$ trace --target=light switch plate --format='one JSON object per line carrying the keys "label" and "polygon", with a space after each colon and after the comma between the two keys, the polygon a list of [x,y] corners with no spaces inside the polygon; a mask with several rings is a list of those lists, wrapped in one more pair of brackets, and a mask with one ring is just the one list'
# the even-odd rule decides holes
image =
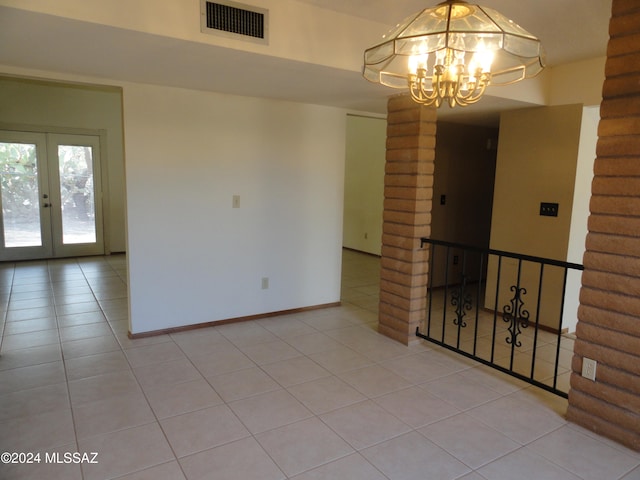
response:
{"label": "light switch plate", "polygon": [[542,202],[541,201],[540,208],[540,216],[547,216],[558,217],[559,203]]}

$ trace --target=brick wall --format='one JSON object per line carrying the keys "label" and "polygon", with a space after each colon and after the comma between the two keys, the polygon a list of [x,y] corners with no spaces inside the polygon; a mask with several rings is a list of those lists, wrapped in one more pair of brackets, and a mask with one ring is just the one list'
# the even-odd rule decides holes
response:
{"label": "brick wall", "polygon": [[430,235],[431,211],[435,151],[436,109],[417,105],[407,94],[390,98],[388,104],[387,136],[384,190],[384,203],[379,316],[379,332],[406,344],[416,341],[415,330],[419,322],[425,318],[428,263],[428,251],[420,248],[420,238]]}
{"label": "brick wall", "polygon": [[[636,450],[640,450],[640,2],[636,0],[613,0],[605,80],[591,200],[591,211],[584,261],[583,286],[581,292],[578,324],[569,397],[568,419],[594,431],[614,439]],[[580,374],[584,357],[598,361],[596,381],[584,379]]]}

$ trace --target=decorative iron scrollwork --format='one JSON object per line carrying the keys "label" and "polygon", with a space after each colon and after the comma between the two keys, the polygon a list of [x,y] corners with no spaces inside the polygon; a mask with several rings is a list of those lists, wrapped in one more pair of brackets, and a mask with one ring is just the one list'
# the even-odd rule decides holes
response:
{"label": "decorative iron scrollwork", "polygon": [[467,324],[463,319],[466,314],[466,312],[472,310],[472,296],[467,292],[466,285],[466,275],[461,275],[461,281],[456,290],[451,295],[451,303],[455,308],[456,317],[453,321],[454,325],[459,326],[463,328],[467,326]]}
{"label": "decorative iron scrollwork", "polygon": [[525,288],[512,285],[510,290],[514,292],[514,295],[510,302],[510,305],[505,305],[503,308],[503,321],[511,324],[508,329],[511,335],[505,338],[507,343],[516,347],[521,347],[522,343],[518,339],[518,337],[522,332],[521,328],[527,328],[529,324],[529,311],[523,308],[525,303],[521,297],[527,293]]}

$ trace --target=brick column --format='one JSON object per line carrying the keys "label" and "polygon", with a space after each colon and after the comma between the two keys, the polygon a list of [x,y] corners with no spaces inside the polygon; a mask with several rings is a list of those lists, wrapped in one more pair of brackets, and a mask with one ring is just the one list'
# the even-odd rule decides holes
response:
{"label": "brick column", "polygon": [[[581,293],[569,398],[568,419],[585,427],[616,440],[636,450],[640,450],[640,164],[640,4],[635,0],[613,0],[605,80],[590,209],[589,225],[584,262],[583,285]],[[587,380],[580,375],[584,356],[597,361],[596,381]]]}
{"label": "brick column", "polygon": [[428,250],[420,248],[420,238],[430,236],[435,148],[436,120],[436,109],[418,105],[407,95],[391,97],[388,103],[387,144],[385,174],[383,227],[379,316],[379,332],[407,345],[417,340],[415,333],[416,327],[424,318],[426,310],[426,290],[428,271]]}

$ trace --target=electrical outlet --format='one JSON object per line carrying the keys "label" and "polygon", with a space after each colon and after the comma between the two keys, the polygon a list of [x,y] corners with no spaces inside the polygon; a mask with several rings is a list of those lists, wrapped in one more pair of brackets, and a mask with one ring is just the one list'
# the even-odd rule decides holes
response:
{"label": "electrical outlet", "polygon": [[232,198],[232,208],[240,208],[240,195],[233,195]]}
{"label": "electrical outlet", "polygon": [[594,360],[584,357],[582,365],[582,377],[594,381],[596,380],[596,376],[597,362]]}
{"label": "electrical outlet", "polygon": [[267,277],[263,277],[261,281],[261,288],[264,289],[268,289],[269,287],[269,278]]}

